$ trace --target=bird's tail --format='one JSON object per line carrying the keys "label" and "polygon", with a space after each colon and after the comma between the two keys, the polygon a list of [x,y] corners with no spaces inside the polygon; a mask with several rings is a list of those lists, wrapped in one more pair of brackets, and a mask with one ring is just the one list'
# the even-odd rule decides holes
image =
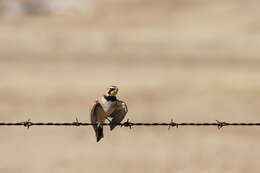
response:
{"label": "bird's tail", "polygon": [[97,127],[96,136],[97,142],[101,141],[99,140],[102,139],[104,137],[103,132],[103,126],[99,126]]}

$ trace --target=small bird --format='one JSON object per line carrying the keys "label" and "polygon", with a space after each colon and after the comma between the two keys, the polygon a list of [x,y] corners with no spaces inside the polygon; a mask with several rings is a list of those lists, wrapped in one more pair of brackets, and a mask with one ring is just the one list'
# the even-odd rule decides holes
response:
{"label": "small bird", "polygon": [[110,86],[107,90],[106,94],[101,97],[100,101],[96,100],[91,110],[90,119],[91,117],[91,123],[95,124],[97,125],[93,125],[94,130],[96,135],[96,139],[98,143],[104,136],[103,131],[103,123],[104,123],[106,119],[110,122],[110,130],[112,131],[116,126],[119,123],[123,120],[128,110],[126,103],[122,101],[117,99],[116,95],[117,95],[119,90],[117,86]]}

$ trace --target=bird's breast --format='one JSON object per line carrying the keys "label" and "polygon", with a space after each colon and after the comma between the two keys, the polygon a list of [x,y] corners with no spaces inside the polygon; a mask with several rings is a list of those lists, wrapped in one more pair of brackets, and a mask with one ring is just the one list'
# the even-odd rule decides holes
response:
{"label": "bird's breast", "polygon": [[111,110],[111,108],[112,110],[115,105],[115,102],[113,101],[108,101],[103,97],[101,98],[102,104],[102,106],[105,112],[110,112]]}

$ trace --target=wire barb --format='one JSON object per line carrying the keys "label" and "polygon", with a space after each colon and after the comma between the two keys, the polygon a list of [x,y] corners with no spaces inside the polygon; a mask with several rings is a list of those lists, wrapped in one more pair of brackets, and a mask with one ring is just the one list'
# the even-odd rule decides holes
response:
{"label": "wire barb", "polygon": [[81,123],[79,122],[77,117],[76,116],[76,121],[72,123],[72,124],[76,126],[80,126]]}
{"label": "wire barb", "polygon": [[27,130],[29,130],[30,126],[34,125],[33,124],[30,120],[31,119],[26,120],[28,121],[22,122],[25,127],[27,127]]}
{"label": "wire barb", "polygon": [[216,120],[217,124],[217,126],[218,130],[219,130],[223,127],[228,125],[229,124],[223,121],[220,121]]}
{"label": "wire barb", "polygon": [[169,122],[168,130],[170,130],[171,126],[174,127],[174,125],[177,129],[178,127],[178,123],[174,122],[172,118],[170,124]]}
{"label": "wire barb", "polygon": [[127,121],[120,125],[122,126],[120,127],[124,126],[125,127],[129,127],[129,129],[132,129],[133,123],[129,121],[129,119],[127,119]]}

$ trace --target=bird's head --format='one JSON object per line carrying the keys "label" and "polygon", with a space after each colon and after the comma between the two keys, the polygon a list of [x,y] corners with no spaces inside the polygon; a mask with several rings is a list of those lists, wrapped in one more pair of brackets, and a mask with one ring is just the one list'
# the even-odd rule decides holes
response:
{"label": "bird's head", "polygon": [[110,86],[107,90],[107,91],[106,95],[109,96],[116,96],[119,90],[117,86]]}

